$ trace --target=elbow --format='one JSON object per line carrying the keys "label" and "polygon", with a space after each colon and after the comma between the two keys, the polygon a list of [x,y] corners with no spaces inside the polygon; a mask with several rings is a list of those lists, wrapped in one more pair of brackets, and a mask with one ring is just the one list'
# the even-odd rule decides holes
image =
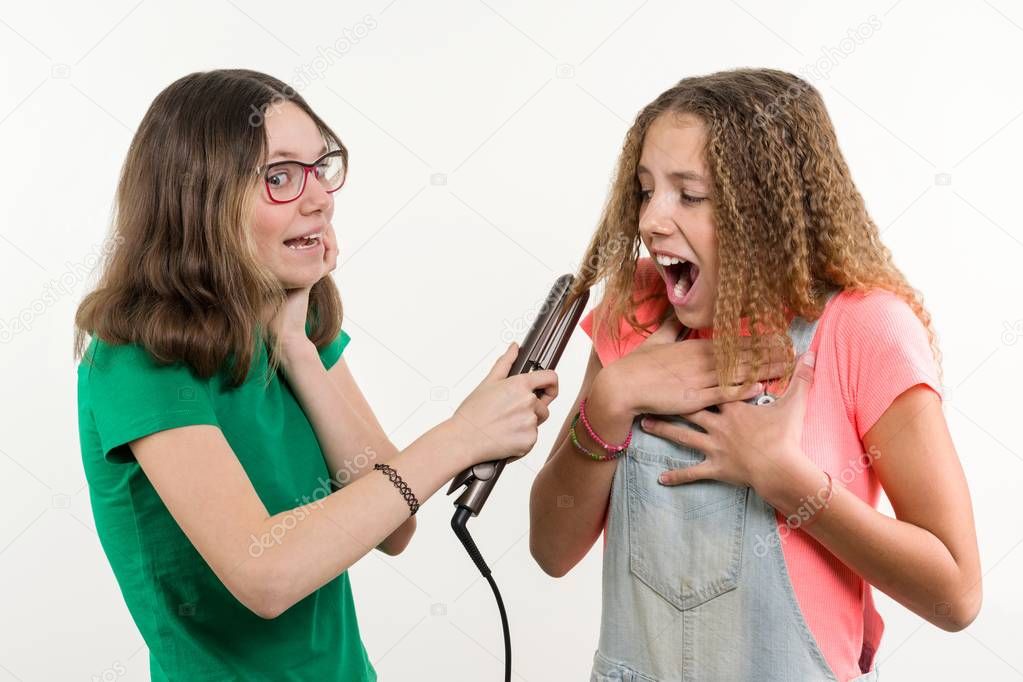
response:
{"label": "elbow", "polygon": [[401,537],[392,537],[385,540],[377,546],[378,550],[389,556],[396,556],[402,553],[409,545],[411,538],[411,534]]}
{"label": "elbow", "polygon": [[977,588],[957,599],[947,602],[942,602],[936,605],[935,616],[932,621],[935,625],[948,632],[959,632],[970,626],[975,620],[979,614],[982,603],[982,596],[979,584]]}
{"label": "elbow", "polygon": [[266,604],[250,607],[250,610],[262,619],[267,620],[273,620],[280,616],[286,609],[282,608],[276,608],[273,604],[268,603]]}
{"label": "elbow", "polygon": [[401,544],[384,542],[377,546],[377,549],[388,556],[397,556],[402,553],[407,546],[407,542]]}
{"label": "elbow", "polygon": [[286,609],[284,601],[269,589],[261,589],[256,586],[248,587],[238,587],[228,588],[238,601],[253,614],[264,620],[272,620],[281,615]]}
{"label": "elbow", "polygon": [[377,546],[378,550],[390,556],[396,556],[402,553],[409,545],[417,527],[417,523],[415,517],[411,517]]}
{"label": "elbow", "polygon": [[245,591],[239,598],[243,605],[260,618],[266,620],[273,620],[280,616],[292,605],[287,599],[281,590],[275,589],[275,585],[270,582],[265,582],[259,585],[254,585]]}
{"label": "elbow", "polygon": [[534,560],[544,573],[553,578],[560,578],[565,576],[571,569],[575,563],[567,561],[556,552],[544,551],[540,544],[535,538],[530,537],[530,551]]}
{"label": "elbow", "polygon": [[296,602],[288,588],[291,583],[271,561],[269,556],[265,556],[249,561],[234,574],[234,580],[226,586],[236,599],[252,613],[265,620],[271,620],[278,617]]}

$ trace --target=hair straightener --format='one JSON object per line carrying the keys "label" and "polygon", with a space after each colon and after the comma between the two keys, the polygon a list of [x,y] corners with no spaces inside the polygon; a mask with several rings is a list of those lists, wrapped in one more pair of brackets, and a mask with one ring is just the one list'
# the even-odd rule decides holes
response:
{"label": "hair straightener", "polygon": [[[570,305],[566,306],[574,281],[573,275],[567,273],[556,280],[519,350],[508,376],[555,368],[580,318],[589,296],[589,291],[582,292]],[[463,486],[465,490],[455,501],[456,510],[451,521],[452,529],[493,590],[501,616],[505,648],[505,681],[511,681],[511,642],[507,615],[500,593],[488,567],[466,527],[468,519],[478,515],[494,487],[508,459],[481,463],[466,469],[454,478],[447,494],[450,495]]]}

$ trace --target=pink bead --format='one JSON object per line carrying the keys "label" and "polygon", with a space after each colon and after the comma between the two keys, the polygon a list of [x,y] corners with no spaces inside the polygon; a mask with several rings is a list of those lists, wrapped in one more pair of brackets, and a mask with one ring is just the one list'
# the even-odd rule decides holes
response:
{"label": "pink bead", "polygon": [[591,426],[585,412],[585,398],[581,401],[579,411],[581,420],[591,438],[603,448],[609,452],[616,453],[626,449],[630,445],[632,434],[631,429],[623,444],[619,445],[613,445],[608,443],[597,435]]}

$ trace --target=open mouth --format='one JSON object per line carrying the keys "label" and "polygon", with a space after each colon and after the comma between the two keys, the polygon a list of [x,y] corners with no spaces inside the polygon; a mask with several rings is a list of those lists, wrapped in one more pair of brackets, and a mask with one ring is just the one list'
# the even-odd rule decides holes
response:
{"label": "open mouth", "polygon": [[317,232],[283,241],[284,245],[293,250],[304,250],[314,248],[320,245],[322,240],[322,232]]}
{"label": "open mouth", "polygon": [[668,297],[673,305],[682,305],[688,301],[698,279],[700,271],[699,266],[694,263],[678,257],[661,254],[657,254],[654,259],[661,267],[665,281]]}

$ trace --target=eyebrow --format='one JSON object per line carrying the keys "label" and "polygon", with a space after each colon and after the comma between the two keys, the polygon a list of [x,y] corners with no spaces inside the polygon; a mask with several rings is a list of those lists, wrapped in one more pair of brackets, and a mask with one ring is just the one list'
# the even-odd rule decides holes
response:
{"label": "eyebrow", "polygon": [[[269,157],[270,160],[278,158],[287,159],[291,159],[295,158],[299,155],[287,150],[278,150]],[[321,150],[317,153],[317,157],[321,156],[329,150],[325,142]]]}
{"label": "eyebrow", "polygon": [[[690,170],[684,170],[682,171],[674,171],[667,174],[671,177],[678,179],[699,181],[700,182],[707,182],[706,178],[700,174]],[[637,175],[643,173],[650,174],[649,170],[640,164],[637,168]]]}

